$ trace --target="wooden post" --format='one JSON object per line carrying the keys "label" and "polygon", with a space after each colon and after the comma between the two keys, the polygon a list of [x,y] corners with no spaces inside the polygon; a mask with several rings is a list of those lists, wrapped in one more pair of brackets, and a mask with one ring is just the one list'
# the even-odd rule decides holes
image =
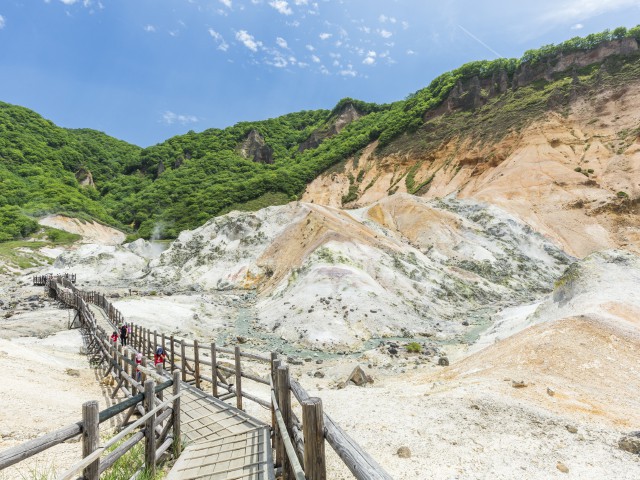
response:
{"label": "wooden post", "polygon": [[171,335],[170,338],[170,347],[171,355],[170,360],[171,364],[171,368],[172,372],[176,367],[175,360],[175,340],[173,335]]}
{"label": "wooden post", "polygon": [[[133,363],[132,367],[131,368],[131,377],[137,382],[138,382],[137,373],[137,369],[135,361],[135,356],[137,355],[133,352],[130,353],[130,358]],[[137,388],[133,385],[131,385],[131,391],[132,395],[139,393]]]}
{"label": "wooden post", "polygon": [[[270,372],[272,384],[276,385],[274,382],[275,376],[275,369],[277,369],[277,366],[275,366],[275,363],[278,359],[278,354],[275,352],[271,352],[271,364],[270,362],[271,370]],[[276,428],[277,424],[274,406],[272,404],[271,408],[272,442],[275,446]]]}
{"label": "wooden post", "polygon": [[[156,374],[157,373],[160,377],[163,373],[163,368],[162,364],[159,363],[155,365]],[[162,402],[163,398],[163,391],[159,391],[157,395],[158,399]],[[156,415],[157,416],[158,416],[160,412]]]}
{"label": "wooden post", "polygon": [[199,351],[198,342],[195,338],[194,340],[194,344],[193,348],[194,352],[194,359],[195,365],[194,364],[195,373],[194,371],[195,377],[195,384],[196,388],[200,389],[200,374],[199,355]]}
{"label": "wooden post", "polygon": [[214,397],[218,397],[217,380],[217,374],[218,376],[217,367],[217,359],[215,342],[211,342],[211,363],[212,385],[212,394]]}
{"label": "wooden post", "polygon": [[153,347],[154,353],[158,345],[158,341],[157,343],[158,337],[157,330],[154,330],[153,335],[154,336]]}
{"label": "wooden post", "polygon": [[[155,475],[156,440],[155,437],[155,415],[151,415],[147,420],[145,426],[145,465],[147,472],[152,479]],[[145,412],[147,413],[154,409],[155,382],[153,380],[149,380],[144,383],[144,402]]]}
{"label": "wooden post", "polygon": [[181,341],[181,365],[182,377],[182,381],[186,382],[186,362],[185,358],[186,354],[185,340],[184,337]]}
{"label": "wooden post", "polygon": [[241,385],[242,381],[241,372],[242,374],[241,368],[241,364],[240,347],[236,345],[235,348],[235,370],[236,382],[235,386],[236,390],[236,401],[238,409],[242,410],[243,406],[242,401],[242,387]]}
{"label": "wooden post", "polygon": [[154,353],[155,351],[155,346],[151,344],[151,330],[149,329],[147,329],[147,344],[148,348],[147,353],[150,355]]}
{"label": "wooden post", "polygon": [[[83,424],[82,437],[82,448],[83,458],[94,452],[99,446],[99,409],[97,401],[90,401],[83,404],[82,409]],[[86,480],[99,480],[99,458],[83,469],[83,475]]]}
{"label": "wooden post", "polygon": [[123,353],[123,349],[122,342],[118,347],[118,361],[120,369],[124,371],[126,374],[127,370],[127,364],[124,360]]}
{"label": "wooden post", "polygon": [[[292,420],[291,399],[290,384],[289,369],[288,365],[280,365],[277,370],[277,395],[278,405],[287,428],[287,432],[280,432],[283,438],[286,434],[292,439]],[[293,480],[295,477],[288,457],[284,451],[283,453],[283,480]]]}
{"label": "wooden post", "polygon": [[[162,332],[161,337],[161,346],[163,350],[165,353],[165,359],[166,357],[166,343],[165,334],[166,333]],[[165,364],[163,360],[163,368],[165,368]],[[171,368],[170,369],[171,371]]]}
{"label": "wooden post", "polygon": [[[143,370],[142,372],[141,379],[140,383],[144,385],[146,382],[147,376],[145,372]],[[147,365],[147,358],[144,356],[143,356],[141,361],[141,365],[144,367],[148,366]]]}
{"label": "wooden post", "polygon": [[[173,436],[175,444],[175,453],[177,457],[181,454],[181,440],[180,409],[181,407],[179,397],[173,401],[172,419],[173,423]],[[181,385],[180,378],[180,371],[176,370],[173,373],[173,397],[179,394]]]}
{"label": "wooden post", "polygon": [[[276,420],[275,410],[275,406],[272,404],[272,422],[275,438],[274,442],[276,450],[276,465],[281,467],[283,463],[283,457],[285,454],[284,445],[282,439],[282,434],[279,430],[278,424]],[[277,373],[278,369],[281,364],[281,360],[277,359],[272,361],[272,372],[271,370],[273,388],[276,400],[278,400],[278,378]]]}
{"label": "wooden post", "polygon": [[322,403],[321,399],[317,397],[312,397],[302,401],[302,415],[304,442],[304,470],[307,480],[326,480],[325,448],[324,439],[324,425]]}

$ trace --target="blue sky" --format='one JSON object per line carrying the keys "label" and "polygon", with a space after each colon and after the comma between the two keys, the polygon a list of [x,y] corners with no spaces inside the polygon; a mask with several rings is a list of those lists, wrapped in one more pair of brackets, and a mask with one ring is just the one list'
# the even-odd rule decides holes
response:
{"label": "blue sky", "polygon": [[521,56],[525,50],[622,25],[630,27],[640,23],[640,0],[539,0],[535,2],[450,0],[135,0],[1,0],[0,7],[0,100],[29,107],[61,126],[94,128],[141,146],[153,145],[177,134],[215,127],[223,128],[239,121],[266,119],[294,111],[333,107],[343,96],[381,103],[396,101],[425,86],[439,74],[473,60]]}

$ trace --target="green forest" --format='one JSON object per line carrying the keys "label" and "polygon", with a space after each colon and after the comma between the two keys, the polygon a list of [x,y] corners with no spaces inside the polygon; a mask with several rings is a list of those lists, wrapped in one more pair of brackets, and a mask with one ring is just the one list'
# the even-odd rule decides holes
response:
{"label": "green forest", "polygon": [[[632,37],[640,41],[639,26],[628,30],[623,28],[571,39],[558,45],[549,45],[525,52],[522,58],[472,62],[437,77],[426,87],[395,103],[379,105],[349,98],[343,99],[331,110],[302,111],[263,121],[242,122],[228,128],[191,132],[171,138],[160,144],[144,149],[93,130],[61,128],[26,108],[0,102],[0,242],[28,237],[39,229],[37,219],[47,214],[58,213],[115,226],[129,234],[129,238],[157,236],[161,238],[175,238],[181,230],[195,228],[214,216],[236,209],[252,210],[298,199],[307,184],[327,169],[355,155],[373,141],[378,140],[378,153],[382,154],[407,145],[418,148],[417,138],[425,148],[432,146],[473,122],[458,115],[436,132],[425,114],[441,105],[456,85],[472,78],[489,79],[504,71],[510,79],[524,63],[532,67],[553,62],[558,55],[593,49],[604,42]],[[349,104],[362,116],[335,135],[324,139],[317,147],[301,151],[300,147],[314,132],[325,131]],[[272,151],[273,163],[259,163],[243,156],[240,147],[251,131],[257,131]],[[521,98],[531,90],[540,99],[540,84],[524,90],[517,97],[522,112],[531,112],[531,98]],[[638,62],[638,56],[629,56],[618,63]],[[83,186],[90,174],[94,183]],[[559,78],[559,86],[568,85]]]}

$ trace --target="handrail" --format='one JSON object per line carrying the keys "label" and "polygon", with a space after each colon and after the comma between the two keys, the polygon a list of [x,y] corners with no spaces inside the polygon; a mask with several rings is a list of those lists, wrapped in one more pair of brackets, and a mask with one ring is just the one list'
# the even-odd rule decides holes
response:
{"label": "handrail", "polygon": [[[33,439],[21,444],[8,449],[0,453],[0,470],[1,470],[70,439],[82,433],[84,423],[80,421],[46,434],[38,438]],[[142,393],[137,395],[104,410],[99,413],[99,423],[102,423],[129,408],[136,405],[144,399],[144,394]],[[162,391],[173,384],[172,380],[156,386],[155,394]]]}
{"label": "handrail", "polygon": [[[166,350],[168,341],[170,354],[167,358],[174,373],[181,375],[183,382],[195,383],[195,387],[201,390],[201,381],[211,382],[212,395],[223,401],[235,396],[238,409],[242,409],[242,397],[273,410],[273,426],[279,425],[282,439],[278,448],[285,450],[290,462],[297,480],[305,478],[304,468],[300,465],[304,455],[298,456],[291,435],[293,435],[298,445],[302,443],[299,432],[295,431],[296,426],[300,430],[300,422],[293,413],[290,419],[285,407],[284,416],[276,398],[285,391],[292,392],[305,411],[309,406],[309,395],[300,384],[289,376],[289,385],[276,395],[273,389],[273,377],[268,381],[257,375],[242,370],[241,358],[272,364],[273,358],[241,351],[237,344],[235,349],[220,347],[211,342],[211,355],[207,354],[210,347],[195,340],[180,339],[130,323],[131,327],[130,344],[144,355],[152,354],[156,345],[162,345]],[[114,322],[125,323],[125,319],[103,293],[81,291],[67,278],[47,276],[46,284],[60,300],[79,310],[81,321],[86,321],[95,333],[98,349],[103,358],[108,360],[119,376],[133,380],[127,373],[129,366],[134,367],[134,363],[126,356],[114,350],[107,338],[108,334],[98,323],[88,304],[93,303],[105,311],[105,317],[110,326],[115,328]],[[318,438],[315,433],[309,432],[316,445],[326,440],[353,474],[357,480],[391,480],[391,476],[384,471],[380,465],[332,420],[320,407],[316,418],[320,418],[315,431],[321,432]],[[270,402],[250,394],[243,389],[241,383],[242,377],[271,387]],[[220,364],[217,354],[229,355],[235,358],[234,369]],[[225,379],[221,372],[235,375],[235,382]],[[151,369],[138,368],[150,376],[155,373]],[[286,422],[292,422],[294,430],[288,431]],[[218,393],[218,387],[222,388],[230,393]],[[303,432],[305,444],[308,433]],[[316,478],[312,470],[309,478]],[[209,370],[211,377],[204,375]],[[125,388],[119,384],[117,388]],[[135,388],[140,389],[139,383]]]}
{"label": "handrail", "polygon": [[[277,401],[273,387],[271,384],[271,397],[273,408],[284,445],[287,456],[291,464],[291,467],[296,478],[296,480],[306,480],[305,474],[299,461],[292,442],[287,431],[287,427],[279,407]],[[282,436],[282,432],[286,433]]]}
{"label": "handrail", "polygon": [[[357,443],[343,430],[324,412],[324,436],[333,449],[343,461],[357,480],[393,480],[391,476]],[[291,379],[290,386],[293,393],[297,400],[301,403],[310,398],[308,394],[300,384],[295,380]]]}
{"label": "handrail", "polygon": [[75,473],[89,465],[101,456],[105,450],[119,441],[152,416],[172,402],[183,395],[185,391],[182,391],[176,395],[172,396],[156,407],[148,412],[142,417],[115,436],[110,439],[103,445],[99,447],[92,453],[79,462],[68,469],[68,470],[58,477],[58,480],[69,480]]}

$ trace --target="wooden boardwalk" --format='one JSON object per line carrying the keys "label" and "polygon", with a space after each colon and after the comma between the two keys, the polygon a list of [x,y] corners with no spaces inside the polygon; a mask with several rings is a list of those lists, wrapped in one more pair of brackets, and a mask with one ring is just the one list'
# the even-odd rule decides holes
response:
{"label": "wooden boardwalk", "polygon": [[[182,397],[180,412],[182,433],[186,448],[170,472],[168,478],[174,480],[208,479],[215,480],[275,480],[270,433],[270,427],[227,403],[218,399],[183,381],[181,389],[185,391]],[[108,332],[115,329],[103,309],[95,305],[89,305],[90,310],[94,313],[97,323]]]}
{"label": "wooden boardwalk", "polygon": [[[232,348],[180,338],[127,322],[122,314],[103,293],[79,290],[74,283],[75,275],[56,276],[46,275],[33,278],[35,285],[44,285],[46,294],[77,311],[70,328],[81,328],[87,343],[87,354],[105,377],[111,374],[117,382],[111,394],[112,399],[121,390],[127,399],[99,413],[97,400],[83,404],[83,420],[0,453],[0,470],[82,434],[83,459],[66,472],[60,480],[72,480],[81,469],[86,480],[99,480],[99,475],[112,467],[117,460],[137,445],[144,443],[144,463],[132,478],[146,470],[154,476],[158,465],[170,458],[177,460],[167,477],[172,480],[204,479],[227,480],[275,480],[276,470],[281,480],[328,480],[325,457],[325,444],[330,445],[357,480],[393,480],[387,472],[322,410],[322,399],[310,396],[298,382],[291,378],[288,365],[274,352],[269,356],[243,351],[239,345]],[[98,424],[124,412],[123,427],[137,411],[141,417],[101,446]],[[243,398],[271,411],[271,425],[267,425],[243,411]],[[111,332],[126,324],[130,332],[126,348],[110,340]],[[152,368],[156,346],[162,346],[167,353],[166,363]],[[243,367],[243,360],[260,366],[268,365],[269,372],[261,375]],[[247,391],[244,380],[262,387],[259,395]],[[302,416],[298,416],[292,408],[294,399],[301,406]],[[128,439],[112,451],[105,450],[128,435]],[[264,400],[264,386],[269,387],[270,399]],[[174,387],[168,399],[162,392],[169,387]],[[234,398],[235,407],[224,401]],[[136,359],[138,353],[142,354],[141,365]]]}

